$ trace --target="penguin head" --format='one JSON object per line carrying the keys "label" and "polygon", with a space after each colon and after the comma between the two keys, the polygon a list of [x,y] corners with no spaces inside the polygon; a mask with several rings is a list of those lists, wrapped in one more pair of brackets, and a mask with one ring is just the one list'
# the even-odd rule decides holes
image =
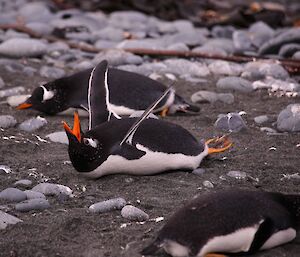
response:
{"label": "penguin head", "polygon": [[101,151],[102,147],[98,140],[90,136],[86,135],[82,132],[78,112],[74,112],[74,121],[73,130],[68,126],[66,122],[63,122],[64,128],[66,132],[69,142],[69,156],[72,163],[75,169],[80,172],[88,172],[93,170],[99,165],[98,163],[101,156]]}
{"label": "penguin head", "polygon": [[31,108],[50,115],[53,115],[59,112],[61,112],[67,109],[66,101],[65,101],[63,92],[58,89],[60,88],[57,84],[55,80],[54,82],[50,82],[42,86],[37,87],[33,92],[31,96],[23,103],[18,106],[17,109],[19,110]]}

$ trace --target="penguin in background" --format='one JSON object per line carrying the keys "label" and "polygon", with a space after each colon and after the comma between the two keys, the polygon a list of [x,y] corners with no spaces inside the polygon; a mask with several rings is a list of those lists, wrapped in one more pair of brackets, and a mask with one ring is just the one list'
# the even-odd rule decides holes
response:
{"label": "penguin in background", "polygon": [[260,250],[266,250],[292,241],[296,236],[296,232],[299,228],[300,214],[300,196],[258,191],[251,191],[236,189],[232,189],[213,193],[205,193],[195,198],[173,214],[167,222],[158,233],[156,239],[147,247],[142,250],[141,254],[144,256],[153,255],[161,248],[174,257],[186,257],[190,256],[205,257],[227,257],[223,254],[238,254],[236,253],[252,254]]}
{"label": "penguin in background", "polygon": [[[119,173],[124,173],[136,175],[148,175],[170,170],[185,169],[192,170],[197,168],[205,156],[212,153],[216,153],[224,151],[231,146],[231,142],[225,137],[212,139],[206,142],[196,140],[188,131],[178,125],[161,120],[150,118],[146,119],[149,115],[164,98],[169,98],[172,93],[172,88],[168,88],[139,118],[121,118],[114,112],[109,103],[110,95],[108,80],[108,63],[104,61],[95,66],[90,75],[88,93],[89,127],[87,132],[83,133],[81,130],[80,121],[77,111],[74,115],[74,124],[72,129],[64,122],[64,127],[69,140],[69,146],[68,150],[70,159],[75,169],[82,174],[92,178],[97,178],[105,175]],[[215,147],[209,147],[208,144],[215,144]]]}
{"label": "penguin in background", "polygon": [[[87,101],[88,91],[88,82],[92,69],[88,69],[66,77],[61,78],[48,83],[35,89],[32,94],[24,103],[19,105],[16,109],[26,109],[31,108],[50,115],[54,115],[66,111],[70,108],[79,108],[88,111],[88,105]],[[150,105],[166,90],[166,87],[161,83],[139,74],[113,68],[109,68],[107,82],[110,89],[110,107],[116,114],[128,116],[137,111],[145,110]],[[200,108],[187,102],[173,90],[171,94],[159,103],[153,111],[157,113],[161,111],[161,115],[172,114],[176,112],[191,113],[198,113]]]}

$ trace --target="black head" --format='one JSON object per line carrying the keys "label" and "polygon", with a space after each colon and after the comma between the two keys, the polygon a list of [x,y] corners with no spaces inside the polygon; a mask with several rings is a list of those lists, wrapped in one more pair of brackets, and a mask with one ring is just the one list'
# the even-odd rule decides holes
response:
{"label": "black head", "polygon": [[57,81],[50,82],[42,86],[35,88],[31,96],[23,103],[16,108],[20,110],[25,109],[31,108],[47,114],[52,115],[63,111],[67,109],[68,107],[65,97],[66,94],[60,86],[59,80],[55,80]]}
{"label": "black head", "polygon": [[74,124],[72,130],[64,121],[64,128],[68,137],[69,141],[69,148],[68,150],[70,159],[75,169],[80,172],[89,172],[93,170],[99,166],[104,153],[103,152],[101,143],[96,139],[92,137],[84,135],[81,130],[80,122],[79,117],[77,112],[75,112],[74,117]]}

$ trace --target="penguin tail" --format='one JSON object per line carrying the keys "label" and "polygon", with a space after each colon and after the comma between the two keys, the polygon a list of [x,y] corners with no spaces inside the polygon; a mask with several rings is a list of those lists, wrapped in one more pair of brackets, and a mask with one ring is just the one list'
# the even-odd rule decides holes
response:
{"label": "penguin tail", "polygon": [[161,248],[161,243],[157,238],[156,240],[146,247],[140,252],[143,256],[152,255],[156,252]]}

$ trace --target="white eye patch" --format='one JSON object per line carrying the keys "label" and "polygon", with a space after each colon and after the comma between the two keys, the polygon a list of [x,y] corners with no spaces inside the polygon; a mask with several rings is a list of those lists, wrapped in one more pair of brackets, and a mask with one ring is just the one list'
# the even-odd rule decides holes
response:
{"label": "white eye patch", "polygon": [[43,93],[43,98],[42,102],[47,101],[45,100],[49,100],[53,98],[55,94],[54,91],[49,90],[49,91],[43,86],[40,87],[42,88],[44,92]]}
{"label": "white eye patch", "polygon": [[90,138],[84,138],[83,140],[84,144],[90,146],[94,148],[97,148],[98,144],[98,140]]}

